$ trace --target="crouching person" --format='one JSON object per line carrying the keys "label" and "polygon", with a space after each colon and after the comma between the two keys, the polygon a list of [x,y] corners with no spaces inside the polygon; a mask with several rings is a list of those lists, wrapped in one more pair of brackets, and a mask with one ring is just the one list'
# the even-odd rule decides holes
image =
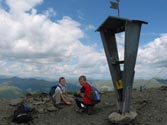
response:
{"label": "crouching person", "polygon": [[79,78],[79,82],[82,87],[81,88],[81,89],[74,94],[75,99],[76,103],[76,104],[78,107],[79,108],[75,111],[82,112],[87,112],[89,115],[91,112],[91,110],[94,105],[94,103],[93,105],[90,99],[90,94],[92,90],[92,89],[88,82],[87,81],[85,76],[80,76]]}
{"label": "crouching person", "polygon": [[64,77],[60,77],[59,80],[59,84],[52,87],[49,93],[53,102],[54,102],[54,106],[60,109],[63,108],[63,105],[70,105],[72,104],[72,100],[71,96],[67,93],[65,85],[66,83],[66,81]]}

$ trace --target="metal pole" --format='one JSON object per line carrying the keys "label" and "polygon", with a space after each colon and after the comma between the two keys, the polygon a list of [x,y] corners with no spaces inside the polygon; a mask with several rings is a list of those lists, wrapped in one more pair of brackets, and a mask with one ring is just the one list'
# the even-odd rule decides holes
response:
{"label": "metal pole", "polygon": [[118,15],[120,18],[120,13],[119,4],[120,0],[117,0],[118,6]]}

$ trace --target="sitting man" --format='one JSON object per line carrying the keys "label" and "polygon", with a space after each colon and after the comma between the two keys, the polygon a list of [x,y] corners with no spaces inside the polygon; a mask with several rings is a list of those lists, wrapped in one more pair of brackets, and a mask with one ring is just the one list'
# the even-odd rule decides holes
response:
{"label": "sitting man", "polygon": [[55,91],[55,92],[52,97],[52,98],[54,102],[55,107],[60,108],[58,109],[62,108],[62,105],[66,104],[67,105],[71,105],[72,104],[71,101],[72,103],[72,98],[71,97],[67,92],[65,87],[66,81],[64,77],[60,77],[59,79],[59,83],[56,88]]}
{"label": "sitting man", "polygon": [[75,100],[77,105],[79,109],[76,111],[83,112],[85,111],[89,114],[92,107],[93,106],[94,106],[91,101],[90,98],[90,93],[92,90],[92,89],[88,82],[87,81],[85,76],[80,76],[79,78],[79,82],[82,87],[81,88],[81,89],[74,94]]}

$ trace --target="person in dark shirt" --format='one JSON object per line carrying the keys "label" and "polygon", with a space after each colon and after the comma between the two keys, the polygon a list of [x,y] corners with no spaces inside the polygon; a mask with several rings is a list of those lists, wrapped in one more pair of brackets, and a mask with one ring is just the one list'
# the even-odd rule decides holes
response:
{"label": "person in dark shirt", "polygon": [[90,99],[90,94],[92,90],[91,86],[90,85],[87,81],[85,76],[83,75],[79,77],[79,82],[81,86],[82,86],[80,90],[75,93],[74,95],[76,103],[79,109],[76,110],[80,112],[87,111],[88,111],[88,107],[92,105],[92,103]]}

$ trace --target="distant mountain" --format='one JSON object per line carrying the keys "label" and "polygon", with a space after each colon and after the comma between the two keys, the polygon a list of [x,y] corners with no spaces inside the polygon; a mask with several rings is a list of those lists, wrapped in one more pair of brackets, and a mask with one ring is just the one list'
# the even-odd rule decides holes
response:
{"label": "distant mountain", "polygon": [[166,85],[156,79],[145,80],[141,79],[139,80],[135,80],[134,83],[134,88],[139,89],[140,89],[140,87],[147,89],[150,88],[157,88],[163,86],[164,86]]}
{"label": "distant mountain", "polygon": [[[145,80],[143,79],[136,79],[138,80],[134,80],[133,87],[135,89],[140,89],[142,87],[143,89],[156,88],[163,86],[166,86],[167,85],[166,80],[156,79]],[[99,89],[101,91],[110,91],[114,90],[114,89],[113,85],[112,80],[100,80],[93,83],[93,85]]]}
{"label": "distant mountain", "polygon": [[[5,97],[3,96],[5,93],[6,97],[7,95],[9,96],[13,94],[14,96],[12,97],[15,97],[20,94],[16,94],[12,93],[15,91],[17,93],[19,89],[20,90],[19,93],[23,93],[19,95],[23,95],[24,93],[31,92],[49,92],[49,91],[51,87],[52,86],[56,84],[58,84],[58,82],[54,81],[49,81],[32,78],[28,78],[24,79],[24,78],[13,77],[11,78],[0,78],[0,86],[2,89],[2,90],[6,87],[7,87],[6,91],[0,91],[0,98]],[[79,87],[76,83],[76,85],[72,83],[67,83],[66,86],[68,91],[76,91],[80,88]],[[6,94],[7,92],[11,94]]]}
{"label": "distant mountain", "polygon": [[114,89],[113,85],[112,80],[98,80],[96,81],[95,81],[91,84],[94,86],[100,91],[113,91]]}
{"label": "distant mountain", "polygon": [[[50,88],[54,85],[59,83],[56,81],[49,81],[41,79],[31,78],[27,78],[11,77],[0,76],[0,98],[5,97],[13,98],[19,96],[21,96],[28,92],[49,92]],[[145,80],[141,79],[139,80],[134,80],[133,88],[140,89],[140,87],[145,88],[156,88],[165,85],[167,85],[167,80],[165,79],[157,79]],[[92,85],[94,86],[101,91],[113,91],[114,89],[113,85],[112,80],[89,80],[88,82]],[[69,79],[71,80],[67,80],[67,82],[66,86],[68,91],[76,91],[81,87],[77,80],[73,79]]]}
{"label": "distant mountain", "polygon": [[164,84],[167,84],[167,79],[158,79],[156,80]]}
{"label": "distant mountain", "polygon": [[14,98],[24,96],[25,93],[20,89],[15,86],[4,85],[0,85],[0,98]]}
{"label": "distant mountain", "polygon": [[27,91],[31,89],[33,91],[45,91],[45,87],[46,88],[49,86],[54,84],[53,82],[49,82],[44,80],[37,80],[32,78],[28,79],[19,78],[17,77],[12,77],[14,78],[10,78],[0,79],[0,84],[3,85],[10,85],[15,86],[23,90],[23,91]]}
{"label": "distant mountain", "polygon": [[10,76],[0,75],[0,79],[3,78],[1,79],[8,78],[12,78]]}

